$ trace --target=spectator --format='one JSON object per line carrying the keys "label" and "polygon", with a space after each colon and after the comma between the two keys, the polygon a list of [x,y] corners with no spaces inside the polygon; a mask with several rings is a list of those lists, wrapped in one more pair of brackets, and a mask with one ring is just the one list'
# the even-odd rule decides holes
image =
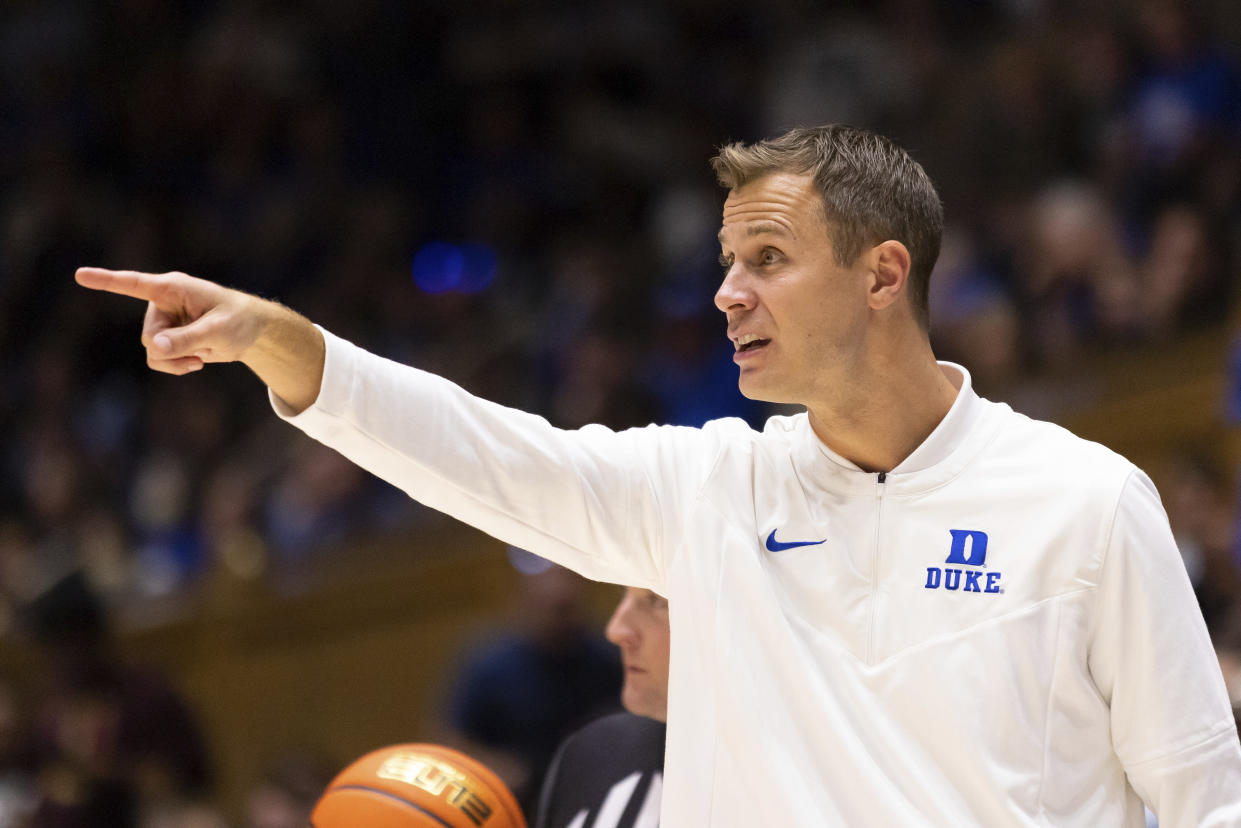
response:
{"label": "spectator", "polygon": [[44,693],[36,717],[36,752],[40,777],[39,800],[34,819],[34,826],[142,826],[143,821],[174,809],[181,810],[206,791],[209,780],[208,760],[201,732],[189,708],[162,676],[151,670],[130,665],[115,655],[106,611],[80,571],[63,577],[23,609],[23,620],[54,668],[52,686]]}

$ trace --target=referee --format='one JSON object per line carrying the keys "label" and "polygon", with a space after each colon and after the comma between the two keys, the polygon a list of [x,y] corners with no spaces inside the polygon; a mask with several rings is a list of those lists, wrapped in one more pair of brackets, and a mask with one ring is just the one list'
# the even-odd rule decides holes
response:
{"label": "referee", "polygon": [[669,645],[668,602],[651,590],[628,588],[607,625],[607,637],[620,648],[624,670],[622,702],[627,712],[606,716],[580,729],[563,742],[547,773],[534,828],[657,828],[661,796],[667,701]]}

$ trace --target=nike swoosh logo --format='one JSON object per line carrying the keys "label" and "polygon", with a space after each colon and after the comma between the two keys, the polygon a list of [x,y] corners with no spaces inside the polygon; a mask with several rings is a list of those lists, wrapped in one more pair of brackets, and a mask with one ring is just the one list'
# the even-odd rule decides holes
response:
{"label": "nike swoosh logo", "polygon": [[799,547],[818,545],[824,543],[826,539],[815,541],[778,542],[775,537],[776,531],[774,528],[766,539],[766,548],[770,551],[777,552]]}

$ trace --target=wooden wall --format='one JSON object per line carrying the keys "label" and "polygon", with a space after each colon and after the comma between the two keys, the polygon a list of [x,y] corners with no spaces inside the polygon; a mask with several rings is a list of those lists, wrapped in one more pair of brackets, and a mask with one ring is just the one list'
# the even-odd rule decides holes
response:
{"label": "wooden wall", "polygon": [[1124,455],[1147,471],[1158,485],[1170,460],[1186,450],[1214,454],[1223,467],[1234,474],[1241,462],[1241,431],[1225,422],[1225,397],[1231,391],[1227,360],[1232,337],[1225,331],[1212,331],[1170,347],[1152,347],[1098,356],[1076,373],[1065,376],[1060,382],[1081,386],[1080,402],[1057,417],[1059,422],[1082,437],[1103,443]]}

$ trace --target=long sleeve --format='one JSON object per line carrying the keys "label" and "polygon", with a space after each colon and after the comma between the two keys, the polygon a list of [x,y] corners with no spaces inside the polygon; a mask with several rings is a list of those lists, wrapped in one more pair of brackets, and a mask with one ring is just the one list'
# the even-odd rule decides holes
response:
{"label": "long sleeve", "polygon": [[314,406],[290,418],[277,397],[272,399],[276,412],[307,433],[428,506],[451,515],[505,541],[533,551],[591,578],[663,591],[667,553],[683,526],[684,504],[703,480],[718,449],[718,441],[699,429],[651,427],[618,433],[597,425],[570,432],[552,427],[545,419],[478,399],[443,378],[380,358],[324,331],[327,349],[323,383]]}
{"label": "long sleeve", "polygon": [[1241,825],[1241,745],[1211,642],[1156,491],[1146,476],[1134,471],[1121,492],[1100,577],[1098,615],[1090,653],[1090,668],[1100,693],[1110,706],[1113,744],[1132,786],[1159,818],[1161,828]]}

